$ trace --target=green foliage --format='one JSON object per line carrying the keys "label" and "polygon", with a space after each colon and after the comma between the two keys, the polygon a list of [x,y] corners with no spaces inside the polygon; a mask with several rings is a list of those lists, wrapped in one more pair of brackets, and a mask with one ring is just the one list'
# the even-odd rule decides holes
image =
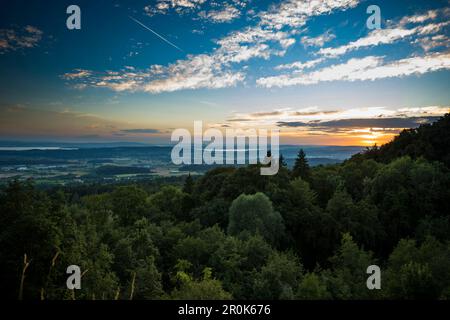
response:
{"label": "green foliage", "polygon": [[262,193],[257,193],[253,195],[242,195],[233,201],[230,207],[229,216],[228,233],[231,235],[238,235],[243,232],[248,232],[251,234],[261,234],[266,240],[275,245],[280,241],[284,231],[283,219],[279,213],[274,211],[272,204],[269,198]]}
{"label": "green foliage", "polygon": [[[149,300],[160,299],[164,297],[164,293],[161,281],[161,275],[156,266],[154,262],[154,258],[152,256],[148,256],[146,259],[140,260],[137,262],[132,272],[134,272],[135,276],[135,281],[134,285],[133,298],[137,300]],[[125,292],[125,298],[130,297],[131,284],[129,283],[127,284],[128,289]]]}
{"label": "green foliage", "polygon": [[426,217],[437,218],[447,215],[450,210],[448,199],[450,198],[450,175],[448,171],[440,165],[436,163],[431,163],[421,160],[413,160],[407,156],[396,160],[380,169],[373,179],[368,185],[370,199],[379,209],[379,218],[388,238],[385,248],[389,250],[401,239],[414,234],[420,221]]}
{"label": "green foliage", "polygon": [[358,203],[354,203],[351,197],[346,191],[346,189],[338,188],[333,196],[329,201],[326,209],[337,224],[337,227],[340,233],[348,233],[354,236],[357,242],[371,248],[378,248],[382,239],[384,239],[384,234],[378,218],[378,212],[376,207],[366,200],[362,200]]}
{"label": "green foliage", "polygon": [[343,182],[341,176],[339,175],[337,166],[319,166],[312,169],[310,185],[312,190],[316,193],[317,197],[317,201],[319,205],[323,208],[325,208],[329,200],[330,200],[338,186],[340,186]]}
{"label": "green foliage", "polygon": [[190,173],[189,174],[186,178],[183,188],[183,192],[189,194],[191,194],[193,191],[194,185],[194,181]]}
{"label": "green foliage", "polygon": [[300,256],[302,256],[304,264],[308,267],[314,267],[317,262],[325,262],[334,249],[335,242],[338,238],[336,223],[329,214],[315,205],[316,199],[316,195],[310,188],[308,183],[300,178],[295,178],[289,185],[284,197],[284,201],[280,206],[288,233],[289,240],[294,244]]}
{"label": "green foliage", "polygon": [[308,300],[324,300],[331,299],[331,295],[328,290],[325,282],[320,276],[315,273],[307,273],[303,278],[299,286],[297,294],[297,299]]}
{"label": "green foliage", "polygon": [[1,227],[0,240],[0,283],[2,283],[3,291],[7,292],[14,297],[17,297],[19,281],[24,253],[31,262],[27,277],[28,284],[25,288],[24,297],[37,298],[37,291],[45,285],[45,280],[41,275],[48,273],[49,261],[56,253],[63,237],[60,227],[66,213],[61,206],[54,205],[47,195],[34,189],[30,181],[24,184],[13,181],[1,196],[0,207],[0,223]]}
{"label": "green foliage", "polygon": [[330,258],[331,265],[331,269],[323,272],[324,277],[331,294],[335,299],[367,299],[372,297],[375,293],[367,289],[366,284],[367,275],[366,272],[367,267],[371,265],[376,264],[371,252],[367,252],[357,246],[350,234],[347,233],[342,236],[341,244],[334,256]]}
{"label": "green foliage", "polygon": [[294,299],[301,279],[303,274],[303,267],[296,256],[290,253],[282,253],[274,252],[269,258],[266,264],[262,268],[260,272],[256,274],[255,285],[255,297],[259,299]]}
{"label": "green foliage", "polygon": [[376,174],[380,168],[380,164],[371,159],[370,160],[356,161],[348,161],[343,164],[340,171],[340,175],[343,179],[344,185],[347,190],[354,200],[358,200],[362,199],[364,195],[365,185],[367,181],[373,178]]}
{"label": "green foliage", "polygon": [[213,226],[217,224],[224,230],[228,224],[228,212],[230,203],[222,198],[215,198],[204,204],[197,207],[192,210],[190,215],[198,219],[203,226],[208,227]]}
{"label": "green foliage", "polygon": [[450,243],[444,244],[431,237],[418,246],[415,240],[401,240],[392,253],[389,258],[386,276],[387,297],[395,299],[435,299],[444,298],[449,299],[448,294],[450,286],[450,275],[448,271],[450,267]]}
{"label": "green foliage", "polygon": [[125,186],[123,187],[118,187],[111,195],[113,212],[117,215],[122,224],[127,225],[133,224],[136,220],[145,215],[146,209],[146,205],[147,193],[142,189],[136,186]]}
{"label": "green foliage", "polygon": [[188,213],[183,211],[183,205],[184,195],[182,191],[178,188],[173,186],[163,186],[160,191],[155,193],[150,196],[149,200],[149,204],[151,213],[150,216],[152,220],[156,221],[167,220],[167,219],[174,220],[186,220],[188,217]]}
{"label": "green foliage", "polygon": [[203,271],[203,277],[197,280],[184,271],[178,271],[177,275],[177,279],[180,283],[179,288],[174,289],[171,294],[171,298],[177,300],[227,300],[232,299],[232,296],[222,288],[222,284],[219,280],[212,278],[212,272],[210,268],[205,268]]}

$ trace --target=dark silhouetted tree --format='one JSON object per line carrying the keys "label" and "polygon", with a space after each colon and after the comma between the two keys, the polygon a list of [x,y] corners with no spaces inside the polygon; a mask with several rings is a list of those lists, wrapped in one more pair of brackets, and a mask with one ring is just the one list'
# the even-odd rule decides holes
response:
{"label": "dark silhouetted tree", "polygon": [[292,172],[292,176],[295,178],[299,177],[306,181],[310,181],[310,168],[308,162],[306,158],[306,153],[301,148],[296,159]]}
{"label": "dark silhouetted tree", "polygon": [[190,173],[189,174],[186,178],[185,181],[183,188],[183,192],[188,194],[192,194],[194,185],[194,182],[192,177]]}

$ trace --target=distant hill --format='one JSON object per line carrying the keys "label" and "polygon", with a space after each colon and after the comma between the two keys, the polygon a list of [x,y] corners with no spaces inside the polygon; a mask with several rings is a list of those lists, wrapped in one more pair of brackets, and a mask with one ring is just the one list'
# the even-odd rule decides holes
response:
{"label": "distant hill", "polygon": [[145,143],[133,142],[82,142],[78,143],[74,142],[38,141],[20,141],[0,140],[0,147],[9,148],[7,147],[14,148],[53,148],[51,147],[58,148],[105,148],[128,147],[147,147],[151,145]]}
{"label": "distant hill", "polygon": [[398,157],[405,156],[409,156],[413,158],[423,157],[428,160],[433,161],[440,161],[450,168],[450,113],[448,113],[435,122],[430,124],[423,124],[417,128],[404,130],[390,142],[379,147],[370,148],[359,154],[354,155],[350,160],[362,159],[373,159],[380,162],[387,163]]}

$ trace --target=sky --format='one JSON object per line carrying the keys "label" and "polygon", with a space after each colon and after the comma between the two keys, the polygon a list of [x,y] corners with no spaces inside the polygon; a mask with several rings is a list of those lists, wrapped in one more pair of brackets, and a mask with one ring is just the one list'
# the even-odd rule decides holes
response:
{"label": "sky", "polygon": [[[67,141],[87,142],[130,141],[164,144],[170,142],[171,133],[178,128],[192,130],[194,121],[203,121],[203,128],[234,129],[280,129],[281,143],[304,145],[371,145],[386,143],[403,129],[434,121],[450,110],[450,2],[446,0],[381,1],[363,0],[287,0],[283,1],[245,0],[72,1],[3,0],[0,15],[0,140]],[[66,8],[75,3],[81,10],[81,29],[68,30]],[[369,29],[366,22],[371,15],[366,9],[374,4],[380,8],[381,29]]]}

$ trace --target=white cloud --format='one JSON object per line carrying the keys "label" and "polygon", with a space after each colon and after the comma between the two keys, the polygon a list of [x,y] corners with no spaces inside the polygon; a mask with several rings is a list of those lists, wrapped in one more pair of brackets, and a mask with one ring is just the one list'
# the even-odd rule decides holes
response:
{"label": "white cloud", "polygon": [[404,17],[400,20],[399,25],[403,26],[408,24],[412,24],[423,23],[427,21],[436,19],[438,16],[440,12],[440,10],[430,10],[425,13],[419,14],[417,14],[412,16],[408,16]]}
{"label": "white cloud", "polygon": [[[266,59],[273,55],[279,56],[283,56],[288,48],[294,44],[295,40],[292,36],[292,32],[282,31],[278,30],[285,26],[290,27],[299,25],[297,19],[304,21],[308,20],[310,16],[330,13],[334,10],[344,10],[355,6],[360,0],[343,0],[341,1],[333,0],[302,2],[291,0],[271,7],[268,11],[263,12],[258,15],[260,20],[257,25],[233,32],[216,42],[220,46],[214,54],[221,57],[219,59],[225,63],[247,61],[248,59],[258,57]],[[281,49],[274,49],[270,43],[279,43]],[[332,35],[323,35],[322,39],[316,41],[324,41]]]}
{"label": "white cloud", "polygon": [[102,74],[80,69],[73,72],[64,74],[62,79],[79,81],[76,88],[81,89],[87,87],[101,87],[110,89],[119,92],[128,91],[133,92],[140,91],[152,93],[171,92],[186,89],[213,88],[221,88],[233,86],[240,82],[244,81],[245,75],[240,72],[234,72],[223,69],[221,62],[217,61],[215,57],[204,54],[202,55],[192,55],[184,60],[179,60],[167,66],[155,65],[145,70],[136,71],[127,67],[119,71],[109,71]]}
{"label": "white cloud", "polygon": [[402,108],[398,109],[398,114],[401,115],[413,116],[436,115],[443,115],[450,112],[450,106],[428,106],[426,107],[412,107]]}
{"label": "white cloud", "polygon": [[334,57],[339,55],[343,55],[349,51],[358,49],[362,47],[376,46],[382,44],[388,44],[411,35],[417,33],[416,27],[413,29],[378,29],[373,31],[367,36],[359,39],[346,45],[334,48],[323,48],[319,50],[319,54],[326,56]]}
{"label": "white cloud", "polygon": [[[228,63],[232,62],[237,63],[257,57],[267,59],[272,55],[284,55],[287,48],[295,43],[295,39],[290,38],[289,33],[264,29],[259,26],[249,27],[243,30],[234,32],[216,42],[220,47],[213,53],[218,59],[224,63]],[[278,50],[269,45],[271,43],[277,43],[282,47]]]}
{"label": "white cloud", "polygon": [[156,14],[166,14],[171,9],[172,9],[181,14],[191,11],[200,7],[207,0],[158,0],[155,4],[144,6],[144,10],[147,15],[152,16]]}
{"label": "white cloud", "polygon": [[125,80],[117,82],[113,82],[105,80],[96,83],[96,86],[101,87],[106,87],[118,92],[127,91],[133,91],[137,90],[138,84],[139,83],[135,80]]}
{"label": "white cloud", "polygon": [[450,24],[450,21],[445,21],[447,22],[435,23],[434,23],[419,27],[417,29],[419,35],[425,35],[432,34],[438,32]]}
{"label": "white cloud", "polygon": [[312,37],[306,36],[302,37],[301,40],[302,44],[307,48],[308,47],[323,47],[325,43],[330,41],[334,39],[335,37],[336,36],[329,31],[328,31],[323,34],[316,37]]}
{"label": "white cloud", "polygon": [[[446,10],[432,10],[425,13],[412,16],[403,17],[398,23],[390,22],[388,23],[389,27],[387,28],[373,30],[366,36],[342,46],[336,47],[323,48],[319,50],[319,54],[330,57],[334,57],[342,55],[350,51],[366,47],[371,47],[383,44],[391,44],[397,41],[413,36],[421,36],[435,34],[450,24],[450,21],[445,21],[438,23],[433,23],[417,25],[435,19],[441,15],[445,16],[450,12]],[[407,28],[405,26],[415,24],[415,27]]]}
{"label": "white cloud", "polygon": [[247,3],[246,1],[236,0],[218,1],[220,2],[210,1],[209,3],[212,9],[206,10],[202,9],[207,2],[206,0],[159,0],[154,4],[145,6],[144,10],[147,15],[152,16],[159,14],[166,14],[173,11],[179,14],[195,13],[199,17],[202,19],[207,20],[213,23],[220,23],[229,22],[241,16],[241,12],[240,8],[246,7]]}
{"label": "white cloud", "polygon": [[356,81],[375,80],[385,78],[409,76],[415,74],[422,74],[434,71],[446,69],[450,69],[450,53],[441,54],[437,53],[419,57],[412,57],[385,63],[381,57],[370,56],[358,59],[349,59],[346,63],[334,65],[309,73],[283,75],[261,78],[256,81],[258,85],[269,88],[274,87],[280,87],[296,85],[308,85],[332,81]]}
{"label": "white cloud", "polygon": [[335,0],[309,1],[287,0],[289,1],[284,1],[279,5],[274,6],[268,11],[260,14],[261,22],[262,25],[270,27],[274,29],[280,29],[285,26],[296,27],[303,26],[310,16],[316,16],[324,14],[328,14],[335,10],[344,10],[355,7],[359,2],[359,0]]}
{"label": "white cloud", "polygon": [[323,61],[324,61],[324,58],[317,58],[319,59],[309,60],[311,61],[301,62],[299,61],[288,64],[279,65],[275,67],[275,70],[287,70],[292,69],[299,70],[299,71],[312,68]]}
{"label": "white cloud", "polygon": [[143,85],[143,90],[151,93],[170,92],[185,89],[212,88],[221,88],[233,86],[244,80],[245,76],[241,72],[234,73],[230,71],[224,71],[218,63],[211,56],[205,55],[196,55],[187,60],[182,60],[170,65],[164,70],[165,75],[162,79],[152,80]]}
{"label": "white cloud", "polygon": [[418,39],[417,39],[412,43],[420,45],[422,48],[425,52],[428,52],[437,48],[446,48],[450,47],[450,40],[447,36],[443,35],[436,35],[434,36],[429,37],[425,37]]}
{"label": "white cloud", "polygon": [[219,23],[230,22],[235,19],[239,17],[241,14],[240,10],[232,6],[226,5],[223,9],[217,10],[212,10],[208,12],[203,11],[199,13],[199,16],[204,19],[211,21],[215,23]]}

